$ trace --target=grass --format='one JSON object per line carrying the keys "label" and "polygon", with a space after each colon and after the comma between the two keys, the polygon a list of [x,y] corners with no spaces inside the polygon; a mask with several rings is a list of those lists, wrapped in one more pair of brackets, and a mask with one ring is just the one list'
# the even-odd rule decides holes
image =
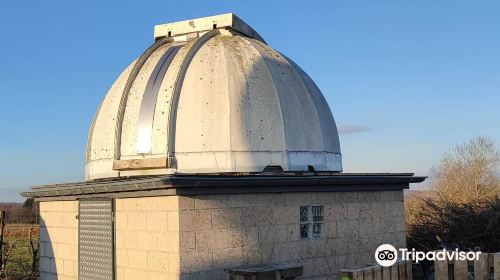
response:
{"label": "grass", "polygon": [[[5,269],[5,276],[3,279],[15,280],[20,279],[38,279],[37,276],[35,278],[31,278],[32,263],[33,261],[32,251],[30,243],[30,230],[32,233],[32,239],[35,245],[38,246],[39,234],[38,225],[14,224],[7,224],[5,230],[4,243],[7,248],[11,248]],[[39,271],[37,267],[35,271]]]}

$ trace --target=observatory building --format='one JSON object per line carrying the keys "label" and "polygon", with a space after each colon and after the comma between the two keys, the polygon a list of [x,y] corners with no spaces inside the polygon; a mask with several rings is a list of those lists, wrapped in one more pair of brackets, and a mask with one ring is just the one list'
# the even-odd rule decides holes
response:
{"label": "observatory building", "polygon": [[289,58],[270,47],[256,31],[232,13],[210,17],[159,25],[154,27],[154,42],[120,74],[100,105],[89,131],[84,182],[35,187],[21,195],[40,201],[40,272],[43,279],[224,279],[225,269],[244,266],[269,265],[289,265],[303,268],[301,279],[336,279],[340,268],[355,268],[373,262],[374,248],[383,243],[405,246],[403,190],[426,179],[409,173],[371,174],[342,173],[342,160],[338,134],[332,113],[323,95],[310,77]]}

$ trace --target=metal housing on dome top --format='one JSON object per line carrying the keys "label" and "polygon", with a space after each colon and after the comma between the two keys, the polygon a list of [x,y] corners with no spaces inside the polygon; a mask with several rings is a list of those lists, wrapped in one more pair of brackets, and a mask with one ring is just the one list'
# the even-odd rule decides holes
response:
{"label": "metal housing on dome top", "polygon": [[310,77],[290,59],[269,47],[257,32],[233,14],[216,16],[155,26],[155,42],[119,76],[102,102],[96,114],[89,133],[87,148],[86,180],[127,176],[184,173],[223,173],[230,172],[243,173],[262,172],[266,166],[278,165],[285,171],[342,171],[341,156],[337,129],[329,106],[318,88]]}

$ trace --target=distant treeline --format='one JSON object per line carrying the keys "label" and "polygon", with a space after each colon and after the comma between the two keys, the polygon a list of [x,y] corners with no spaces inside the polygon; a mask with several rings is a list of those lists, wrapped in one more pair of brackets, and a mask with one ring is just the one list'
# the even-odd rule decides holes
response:
{"label": "distant treeline", "polygon": [[38,212],[37,205],[32,199],[28,199],[23,203],[0,203],[0,211],[5,211],[6,215],[5,223],[10,224],[33,224],[38,223]]}

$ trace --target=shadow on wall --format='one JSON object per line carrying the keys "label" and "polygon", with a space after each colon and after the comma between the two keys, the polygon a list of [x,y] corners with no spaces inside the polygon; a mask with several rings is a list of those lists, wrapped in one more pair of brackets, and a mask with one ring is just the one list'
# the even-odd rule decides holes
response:
{"label": "shadow on wall", "polygon": [[57,248],[54,248],[49,234],[49,230],[46,222],[41,213],[40,216],[40,235],[39,260],[40,264],[39,265],[40,279],[43,280],[53,279],[57,279],[57,267],[55,259],[56,255]]}
{"label": "shadow on wall", "polygon": [[42,280],[47,279],[59,279],[62,277],[68,279],[77,279],[78,277],[78,201],[54,201],[40,202],[40,276]]}

